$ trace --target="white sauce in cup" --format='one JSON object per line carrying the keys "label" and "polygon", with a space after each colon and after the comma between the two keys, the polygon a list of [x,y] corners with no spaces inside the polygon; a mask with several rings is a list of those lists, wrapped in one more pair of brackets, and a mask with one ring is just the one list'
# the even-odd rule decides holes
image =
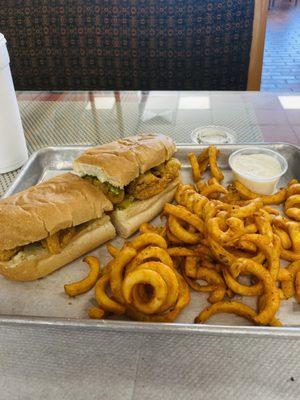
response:
{"label": "white sauce in cup", "polygon": [[273,177],[280,174],[282,170],[280,162],[275,158],[266,154],[252,154],[246,155],[240,154],[232,160],[232,167],[238,172],[245,174],[250,175],[254,177],[267,178]]}
{"label": "white sauce in cup", "polygon": [[233,176],[234,180],[237,180],[249,189],[258,194],[273,194],[276,189],[276,186],[280,178],[286,171],[288,166],[285,158],[275,151],[265,148],[244,148],[246,149],[241,149],[231,154],[229,158],[229,164],[233,172]]}

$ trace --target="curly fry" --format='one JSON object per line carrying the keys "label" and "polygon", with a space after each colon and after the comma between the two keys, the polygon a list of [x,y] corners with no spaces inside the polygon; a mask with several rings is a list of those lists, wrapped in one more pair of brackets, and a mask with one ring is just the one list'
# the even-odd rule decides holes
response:
{"label": "curly fry", "polygon": [[125,307],[112,299],[107,295],[106,290],[106,289],[110,282],[110,278],[109,274],[105,274],[100,278],[96,284],[95,289],[95,297],[97,302],[101,309],[105,310],[103,311],[111,312],[118,315],[123,315],[125,312]]}
{"label": "curly fry", "polygon": [[244,233],[244,225],[243,221],[237,218],[231,217],[226,220],[226,224],[228,225],[228,229],[224,232],[220,227],[222,221],[219,217],[215,217],[208,220],[207,227],[208,232],[214,240],[219,241],[224,244],[225,243],[231,242],[241,237]]}
{"label": "curly fry", "polygon": [[300,271],[298,271],[297,273],[296,271],[295,278],[295,297],[298,303],[300,303]]}
{"label": "curly fry", "polygon": [[293,251],[297,253],[300,253],[300,223],[298,222],[290,221],[286,223],[286,225],[288,229],[289,235],[292,243]]}
{"label": "curly fry", "polygon": [[106,247],[108,252],[111,256],[115,258],[118,254],[120,250],[121,249],[119,249],[111,244],[112,243],[108,243],[107,245],[106,243]]}
{"label": "curly fry", "polygon": [[188,256],[187,258],[186,256],[184,267],[184,272],[186,276],[191,278],[195,278],[197,273],[197,265],[199,258],[198,258],[194,256]]}
{"label": "curly fry", "polygon": [[144,263],[145,261],[150,259],[154,260],[154,259],[158,260],[162,263],[172,268],[174,267],[173,262],[170,256],[166,250],[159,247],[151,246],[144,248],[141,252],[140,251],[137,255],[128,266],[126,272],[130,272],[132,270],[137,266]]}
{"label": "curly fry", "polygon": [[96,283],[100,273],[100,266],[99,262],[97,258],[92,256],[88,256],[83,259],[84,263],[85,262],[89,265],[90,269],[90,271],[87,277],[82,280],[68,284],[64,285],[64,289],[66,294],[72,297],[85,293],[91,289]]}
{"label": "curly fry", "polygon": [[179,239],[174,235],[173,234],[170,230],[170,229],[167,228],[167,238],[169,242],[169,243],[173,244],[182,245],[186,244],[181,240]]}
{"label": "curly fry", "polygon": [[[197,267],[197,258],[193,257],[187,257],[185,265],[185,275],[196,280],[204,280],[208,282],[211,286],[215,288],[220,286],[225,288],[225,283],[222,278],[222,277],[216,270],[212,268],[208,268],[203,266]],[[206,289],[208,286],[199,285],[199,287],[204,288],[203,292],[204,291],[211,291]],[[201,291],[203,290],[198,290]]]}
{"label": "curly fry", "polygon": [[276,204],[280,204],[284,202],[286,197],[287,192],[285,188],[281,189],[276,193],[272,195],[261,195],[253,192],[238,181],[234,181],[234,184],[236,188],[242,197],[246,199],[250,199],[261,198],[264,204],[265,205]]}
{"label": "curly fry", "polygon": [[263,288],[261,282],[258,282],[257,284],[250,286],[244,285],[237,281],[230,273],[226,267],[224,268],[223,269],[223,274],[225,281],[227,285],[234,293],[245,296],[254,296],[261,295],[263,292]]}
{"label": "curly fry", "polygon": [[173,247],[167,249],[167,253],[172,257],[181,257],[194,256],[196,255],[195,250],[184,247]]}
{"label": "curly fry", "polygon": [[258,251],[256,255],[254,256],[251,254],[250,254],[247,252],[237,249],[230,249],[230,254],[237,258],[247,258],[260,264],[263,264],[266,258],[262,251]]}
{"label": "curly fry", "polygon": [[60,243],[59,232],[56,233],[47,237],[47,238],[43,240],[43,242],[45,246],[51,254],[57,254],[61,252],[62,248]]}
{"label": "curly fry", "polygon": [[209,268],[207,269],[212,269],[219,273],[220,275],[222,272],[222,264],[214,262],[210,262],[210,261],[206,259],[202,259],[201,262],[202,267]]}
{"label": "curly fry", "polygon": [[276,234],[280,239],[282,248],[286,250],[290,249],[292,247],[292,243],[289,234],[282,229],[274,225],[273,226],[272,228],[275,235]]}
{"label": "curly fry", "polygon": [[89,318],[94,319],[101,319],[103,318],[105,314],[104,310],[101,309],[96,307],[93,307],[89,309],[88,314]]}
{"label": "curly fry", "polygon": [[199,257],[209,258],[213,258],[213,254],[211,250],[207,245],[203,244],[198,244],[194,249],[195,253],[196,253],[195,255]]}
{"label": "curly fry", "polygon": [[212,316],[221,313],[227,313],[232,314],[232,313],[245,318],[254,323],[254,318],[257,314],[253,309],[246,305],[242,303],[235,301],[220,301],[209,306],[202,310],[199,315],[195,318],[194,322],[202,324],[206,321]]}
{"label": "curly fry", "polygon": [[183,227],[177,218],[172,215],[169,215],[168,222],[168,226],[172,234],[180,240],[185,243],[191,244],[195,244],[200,243],[202,237],[201,234],[195,233],[190,232]]}
{"label": "curly fry", "polygon": [[[259,313],[264,307],[265,309],[265,295],[263,295],[258,297],[258,309]],[[281,327],[283,326],[281,322],[276,318],[274,317],[271,321],[269,325],[275,327]]]}
{"label": "curly fry", "polygon": [[229,267],[233,264],[236,259],[231,253],[226,250],[216,241],[211,238],[208,238],[209,242],[210,248],[212,252],[218,261],[222,264],[224,264]]}
{"label": "curly fry", "polygon": [[197,229],[200,233],[204,233],[204,228],[203,221],[198,217],[194,214],[187,210],[185,207],[178,205],[177,206],[169,203],[166,203],[164,207],[164,211],[166,214],[171,215],[182,220],[186,222],[190,225]]}
{"label": "curly fry", "polygon": [[214,181],[210,181],[209,183],[204,185],[200,190],[200,194],[205,197],[210,198],[213,196],[211,195],[227,194],[227,189],[222,186],[214,177]]}
{"label": "curly fry", "polygon": [[187,276],[185,272],[183,272],[184,279],[185,279],[190,288],[197,292],[204,292],[202,293],[208,292],[212,292],[218,289],[218,286],[214,285],[201,285],[193,279]]}
{"label": "curly fry", "polygon": [[213,304],[214,303],[221,301],[222,301],[226,294],[227,289],[226,288],[225,286],[219,286],[211,293],[207,300],[208,300],[208,302]]}
{"label": "curly fry", "polygon": [[190,300],[190,292],[187,284],[180,274],[176,273],[179,285],[179,293],[176,305],[174,306],[173,310],[167,312],[167,313],[163,314],[147,315],[137,311],[130,306],[127,310],[127,315],[132,318],[139,321],[148,322],[171,322],[175,320],[183,309],[189,304]]}
{"label": "curly fry", "polygon": [[194,153],[190,153],[188,154],[188,158],[189,160],[191,165],[194,182],[196,182],[200,180],[201,175],[197,158],[195,154]]}
{"label": "curly fry", "polygon": [[206,226],[210,218],[212,218],[220,214],[221,211],[229,211],[232,209],[232,205],[225,204],[222,202],[218,200],[211,200],[203,207],[203,212],[204,226]]}
{"label": "curly fry", "polygon": [[252,242],[262,251],[267,259],[268,263],[268,269],[273,279],[277,280],[278,273],[280,266],[280,254],[281,250],[280,239],[275,235],[273,239],[273,243],[267,236],[259,234],[247,234],[242,236],[242,239]]}
{"label": "curly fry", "polygon": [[100,272],[100,276],[102,276],[106,274],[110,274],[112,265],[114,261],[114,259],[111,260],[104,266]]}
{"label": "curly fry", "polygon": [[270,273],[261,265],[253,261],[248,259],[244,259],[240,258],[231,266],[231,270],[234,271],[234,276],[237,276],[241,273],[249,273],[257,277],[262,283],[264,287],[266,299],[265,303],[265,307],[258,315],[254,317],[254,321],[260,324],[265,325],[270,323],[279,308],[280,304],[280,299],[278,290],[272,277]]}
{"label": "curly fry", "polygon": [[273,239],[273,232],[269,216],[270,215],[266,213],[264,214],[260,213],[256,213],[255,217],[255,221],[258,228],[259,233],[266,236],[272,241]]}
{"label": "curly fry", "polygon": [[273,217],[272,222],[275,226],[283,230],[288,231],[286,224],[286,223],[291,220],[281,216],[277,216]]}
{"label": "curly fry", "polygon": [[283,291],[285,298],[287,299],[295,295],[295,278],[297,273],[300,272],[300,260],[299,260],[290,264],[286,269],[290,274],[290,279],[285,281],[281,282],[281,287]]}
{"label": "curly fry", "polygon": [[75,236],[76,235],[76,231],[75,227],[72,227],[67,229],[62,232],[61,231],[61,236],[60,240],[62,247],[63,247],[67,246],[70,242]]}
{"label": "curly fry", "polygon": [[257,227],[255,223],[251,223],[247,225],[246,225],[244,229],[245,229],[245,233],[256,233],[257,231]]}
{"label": "curly fry", "polygon": [[207,170],[209,163],[209,159],[207,158],[208,159],[204,159],[204,160],[199,162],[199,159],[198,161],[200,176]]}
{"label": "curly fry", "polygon": [[288,187],[287,193],[286,197],[287,197],[284,207],[285,212],[287,216],[297,221],[300,221],[300,208],[299,210],[300,202],[300,184],[296,181],[291,181]]}
{"label": "curly fry", "polygon": [[292,279],[291,273],[289,272],[287,268],[280,267],[282,268],[279,269],[278,278],[277,276],[278,281],[283,282],[283,281],[287,281],[291,279]]}
{"label": "curly fry", "polygon": [[[198,157],[198,163],[200,163],[204,161],[209,159],[209,149],[208,147],[206,148],[202,151]],[[219,153],[219,149],[217,154],[218,155]]]}
{"label": "curly fry", "polygon": [[201,179],[197,181],[195,185],[197,190],[200,192],[200,191],[206,187],[206,184],[204,180]]}
{"label": "curly fry", "polygon": [[230,215],[231,217],[242,218],[246,218],[251,216],[258,210],[263,206],[263,202],[261,198],[257,198],[252,200],[246,205],[241,207],[235,206],[231,212],[230,211]]}
{"label": "curly fry", "polygon": [[[127,264],[137,255],[137,251],[133,247],[125,246],[118,254],[112,263],[110,277],[111,275],[110,284],[112,293],[117,302],[123,304],[124,302],[122,291],[123,272]],[[141,245],[141,241],[136,241],[139,247]],[[133,240],[140,239],[143,235],[142,235]],[[165,240],[161,236],[157,235],[160,239]],[[143,234],[146,235],[152,235],[150,234]],[[134,242],[132,240],[131,244]]]}
{"label": "curly fry", "polygon": [[[290,208],[294,208],[295,206],[299,206],[300,202],[300,196],[296,194],[295,194],[291,196],[287,198],[287,199],[284,206],[286,211],[289,210]],[[289,217],[294,218],[294,215],[289,216],[289,211],[288,213],[286,212],[286,215]],[[298,216],[298,214],[296,210],[295,211],[296,216]]]}
{"label": "curly fry", "polygon": [[[212,316],[220,313],[224,313],[235,314],[244,318],[252,322],[256,323],[255,318],[257,315],[255,311],[250,307],[242,303],[235,301],[221,301],[211,305],[205,308],[196,318],[194,323],[204,323]],[[283,325],[274,317],[269,325],[279,327]]]}
{"label": "curly fry", "polygon": [[195,213],[198,217],[202,217],[203,210],[204,206],[208,203],[208,199],[206,197],[202,196],[198,193],[189,185],[179,185],[179,186],[175,195],[176,202],[181,205],[186,207],[190,212]]}
{"label": "curly fry", "polygon": [[278,209],[274,208],[271,206],[265,205],[263,208],[263,210],[269,213],[269,214],[278,216],[280,215],[280,211]]}
{"label": "curly fry", "polygon": [[238,240],[234,245],[234,247],[238,248],[245,251],[252,253],[256,253],[257,251],[257,247],[254,243],[244,240]]}
{"label": "curly fry", "polygon": [[167,243],[164,238],[160,235],[156,233],[148,232],[150,233],[145,233],[135,238],[130,242],[127,244],[137,250],[139,250],[149,245],[153,245],[166,249],[167,247]]}
{"label": "curly fry", "polygon": [[226,203],[231,204],[235,204],[236,202],[241,200],[241,198],[239,192],[238,192],[233,184],[229,184],[227,188],[227,193],[222,199],[223,202]]}
{"label": "curly fry", "polygon": [[300,260],[300,253],[296,253],[292,251],[288,250],[282,248],[281,250],[280,257],[285,260],[288,261],[292,262],[295,261]]}
{"label": "curly fry", "polygon": [[224,178],[224,176],[217,164],[217,150],[215,146],[209,146],[208,152],[209,156],[209,160],[210,168],[212,174],[218,181],[222,181]]}
{"label": "curly fry", "polygon": [[[291,186],[299,183],[298,180],[294,179],[293,178],[290,182],[289,180],[287,187],[288,185],[288,189],[290,189]],[[291,194],[290,191],[289,194]],[[294,194],[293,192],[292,194]]]}
{"label": "curly fry", "polygon": [[[132,270],[131,278],[133,281],[133,273],[136,271],[146,271],[145,274],[149,271],[153,271],[159,274],[166,284],[167,288],[167,293],[164,301],[160,308],[156,311],[163,312],[174,306],[177,300],[179,292],[179,286],[178,282],[177,277],[174,270],[170,267],[160,262],[154,262],[150,261],[137,266]],[[138,296],[136,291],[132,290],[133,300],[132,302],[137,309],[142,312],[147,313],[151,313],[151,301],[152,299],[147,302],[147,304],[143,304],[143,300]],[[128,282],[127,278],[131,273],[131,271],[125,278],[123,285],[123,292],[126,299],[130,299],[130,286],[129,288],[126,286]],[[152,287],[156,290],[158,288],[155,286]]]}
{"label": "curly fry", "polygon": [[143,223],[142,225],[141,223],[140,229],[139,227],[140,233],[145,233],[152,232],[160,235],[164,237],[166,236],[166,227],[160,227],[152,226],[151,224],[147,223]]}
{"label": "curly fry", "polygon": [[139,301],[134,302],[134,307],[140,311],[146,314],[153,314],[159,311],[166,299],[168,293],[168,289],[165,281],[159,273],[152,270],[140,269],[129,272],[125,278],[123,284],[123,292],[124,298],[127,304],[132,304],[134,300],[133,295],[133,289],[136,285],[141,284],[147,284],[153,287],[154,291],[154,294],[150,300],[146,303]]}

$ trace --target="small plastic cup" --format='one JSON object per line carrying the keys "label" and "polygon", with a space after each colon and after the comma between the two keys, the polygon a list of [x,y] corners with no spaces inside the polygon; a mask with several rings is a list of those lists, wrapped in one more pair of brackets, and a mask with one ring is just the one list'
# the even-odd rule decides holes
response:
{"label": "small plastic cup", "polygon": [[206,144],[210,145],[211,144],[224,144],[235,143],[235,139],[236,135],[232,129],[226,127],[211,125],[199,127],[192,131],[191,138],[194,143]]}
{"label": "small plastic cup", "polygon": [[[256,193],[264,195],[268,195],[272,194],[276,191],[276,187],[280,179],[286,172],[288,168],[288,164],[286,160],[283,156],[276,152],[272,150],[265,148],[245,148],[236,151],[230,155],[229,160],[229,165],[233,172],[234,179],[237,180],[249,189]],[[281,168],[281,172],[279,174],[269,177],[265,177],[255,176],[251,174],[247,174],[233,167],[233,161],[235,157],[242,155],[250,155],[252,154],[264,154],[272,157],[278,160],[280,164]]]}

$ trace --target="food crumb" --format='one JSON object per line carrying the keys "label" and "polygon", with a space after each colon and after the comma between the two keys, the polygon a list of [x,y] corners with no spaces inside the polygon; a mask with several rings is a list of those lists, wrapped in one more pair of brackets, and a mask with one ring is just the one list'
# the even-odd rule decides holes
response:
{"label": "food crumb", "polygon": [[72,305],[72,302],[68,302],[69,305]]}

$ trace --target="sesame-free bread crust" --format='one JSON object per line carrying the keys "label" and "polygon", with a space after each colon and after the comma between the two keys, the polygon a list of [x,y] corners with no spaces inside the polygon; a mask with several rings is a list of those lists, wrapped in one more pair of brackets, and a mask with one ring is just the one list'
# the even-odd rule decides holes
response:
{"label": "sesame-free bread crust", "polygon": [[104,195],[100,189],[88,181],[81,178],[71,173],[67,173],[55,177],[51,179],[5,199],[0,200],[0,250],[7,250],[26,245],[43,239],[50,235],[55,233],[62,229],[72,227],[94,219],[101,218],[104,212],[112,210],[113,207],[111,203]]}
{"label": "sesame-free bread crust", "polygon": [[80,175],[91,175],[96,177],[102,182],[108,182],[122,189],[140,175],[152,168],[170,159],[176,149],[175,144],[170,137],[164,135],[148,134],[147,135],[135,136],[124,138],[111,143],[94,147],[87,150],[74,160],[73,165],[73,169]]}
{"label": "sesame-free bread crust", "polygon": [[12,260],[5,262],[0,262],[0,273],[10,280],[23,281],[32,281],[46,276],[94,249],[109,240],[113,239],[116,235],[115,229],[110,220],[109,216],[105,216],[97,220],[91,222],[73,238],[67,246],[63,248],[61,252],[57,254],[52,254],[46,249],[39,244],[34,250],[30,249],[15,256]]}

